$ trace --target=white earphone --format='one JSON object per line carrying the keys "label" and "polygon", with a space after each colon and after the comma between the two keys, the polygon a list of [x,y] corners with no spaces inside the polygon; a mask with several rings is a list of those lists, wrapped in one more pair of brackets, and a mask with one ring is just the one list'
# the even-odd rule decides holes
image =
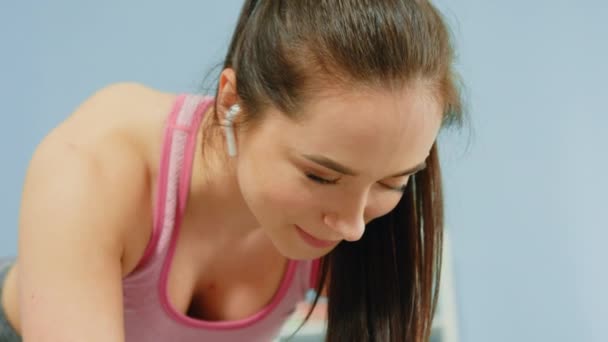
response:
{"label": "white earphone", "polygon": [[231,106],[229,110],[226,114],[224,121],[224,128],[225,132],[228,151],[229,156],[233,157],[237,155],[235,136],[234,132],[233,121],[240,111],[240,105],[236,104]]}

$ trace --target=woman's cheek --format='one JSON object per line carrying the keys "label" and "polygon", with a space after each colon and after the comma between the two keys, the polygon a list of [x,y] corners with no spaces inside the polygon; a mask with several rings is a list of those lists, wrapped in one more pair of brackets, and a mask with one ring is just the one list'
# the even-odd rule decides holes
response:
{"label": "woman's cheek", "polygon": [[316,202],[312,193],[309,188],[303,186],[299,180],[287,179],[277,179],[265,192],[265,196],[263,196],[262,200],[269,204],[272,203],[278,210],[282,210],[289,212],[310,211]]}
{"label": "woman's cheek", "polygon": [[283,181],[274,186],[270,190],[269,196],[268,200],[275,202],[281,205],[288,206],[299,206],[303,201],[304,194],[297,189],[291,182],[287,181]]}

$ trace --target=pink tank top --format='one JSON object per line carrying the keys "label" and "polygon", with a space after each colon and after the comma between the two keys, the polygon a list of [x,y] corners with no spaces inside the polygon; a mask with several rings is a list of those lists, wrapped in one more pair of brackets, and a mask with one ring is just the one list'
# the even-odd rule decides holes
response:
{"label": "pink tank top", "polygon": [[214,101],[213,97],[183,94],[177,98],[166,125],[165,130],[154,215],[154,225],[152,235],[143,257],[134,271],[123,280],[124,319],[126,342],[140,342],[169,341],[173,342],[230,341],[238,342],[271,341],[277,337],[283,324],[295,309],[297,302],[303,300],[316,274],[319,262],[290,260],[279,289],[269,304],[256,314],[244,319],[232,321],[207,321],[191,318],[175,310],[167,297],[167,280],[182,217],[184,213],[190,181],[197,133],[203,115]]}

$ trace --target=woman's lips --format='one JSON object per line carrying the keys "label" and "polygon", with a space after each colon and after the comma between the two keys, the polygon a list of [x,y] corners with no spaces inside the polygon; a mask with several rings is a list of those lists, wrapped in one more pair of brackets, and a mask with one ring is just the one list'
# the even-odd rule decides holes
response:
{"label": "woman's lips", "polygon": [[317,238],[313,236],[306,232],[298,226],[296,225],[295,224],[296,230],[302,239],[307,243],[312,246],[316,248],[326,248],[335,245],[338,241],[322,240]]}

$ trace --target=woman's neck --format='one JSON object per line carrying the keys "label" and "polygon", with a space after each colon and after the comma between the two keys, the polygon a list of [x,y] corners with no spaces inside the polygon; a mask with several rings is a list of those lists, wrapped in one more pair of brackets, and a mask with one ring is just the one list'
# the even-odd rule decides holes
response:
{"label": "woman's neck", "polygon": [[[208,112],[203,119],[197,138],[197,144],[194,157],[192,175],[185,215],[188,222],[196,222],[194,229],[200,229],[200,233],[218,241],[243,241],[261,233],[259,225],[243,198],[238,184],[234,160],[220,156],[222,144],[218,139],[223,138],[216,127],[210,127],[213,118],[212,114]],[[212,135],[207,139],[203,139],[203,132]],[[205,148],[203,157],[203,144],[210,144],[209,148]]]}

